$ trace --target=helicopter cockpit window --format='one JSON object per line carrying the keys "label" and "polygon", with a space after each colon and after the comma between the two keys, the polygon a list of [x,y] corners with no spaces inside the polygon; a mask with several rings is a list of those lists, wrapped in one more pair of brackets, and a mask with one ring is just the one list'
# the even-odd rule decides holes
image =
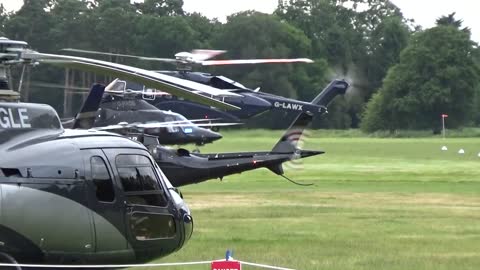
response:
{"label": "helicopter cockpit window", "polygon": [[126,87],[126,82],[121,80],[117,80],[115,84],[111,85],[111,89],[109,90],[121,92],[125,91]]}
{"label": "helicopter cockpit window", "polygon": [[139,91],[143,91],[144,89],[144,85],[134,82],[128,81],[126,83],[126,89],[128,90]]}
{"label": "helicopter cockpit window", "polygon": [[193,128],[192,127],[194,124],[189,120],[182,115],[178,114],[175,117],[175,121],[176,121],[181,124],[181,129],[182,129],[184,133],[191,133],[193,132]]}
{"label": "helicopter cockpit window", "polygon": [[162,188],[158,181],[157,177],[150,161],[147,157],[139,155],[118,155],[116,159],[116,163],[119,176],[129,204],[159,206],[163,207],[167,205],[166,199],[165,199]]}
{"label": "helicopter cockpit window", "polygon": [[96,187],[96,196],[99,201],[104,202],[114,202],[115,196],[112,180],[105,163],[103,159],[99,156],[95,156],[90,159],[91,165],[92,180]]}
{"label": "helicopter cockpit window", "polygon": [[[167,127],[166,128],[169,133],[173,133],[178,132],[178,127],[174,126],[173,127],[173,123],[172,125],[167,125]],[[171,122],[176,121],[174,117],[174,116],[169,115],[165,117],[165,121],[167,122]]]}

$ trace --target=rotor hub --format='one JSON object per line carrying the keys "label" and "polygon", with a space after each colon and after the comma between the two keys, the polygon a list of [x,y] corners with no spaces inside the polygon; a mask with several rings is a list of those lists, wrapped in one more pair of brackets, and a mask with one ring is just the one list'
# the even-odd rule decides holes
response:
{"label": "rotor hub", "polygon": [[9,102],[15,102],[20,100],[20,96],[19,93],[12,90],[10,90],[0,89],[0,102],[4,101]]}
{"label": "rotor hub", "polygon": [[11,40],[5,37],[0,37],[0,63],[4,64],[8,64],[13,60],[20,60],[21,54],[21,52],[27,49],[28,45],[28,43],[24,41]]}
{"label": "rotor hub", "polygon": [[194,55],[192,53],[186,52],[182,52],[175,54],[175,56],[176,60],[181,61],[185,63],[193,63],[194,61]]}
{"label": "rotor hub", "polygon": [[9,82],[10,72],[9,70],[11,65],[24,64],[22,57],[22,53],[28,48],[28,43],[24,41],[11,40],[5,37],[0,37],[0,100],[9,101],[18,101],[20,98],[20,94],[10,89]]}
{"label": "rotor hub", "polygon": [[176,62],[177,68],[177,70],[184,71],[188,71],[192,70],[192,64],[195,63],[194,55],[192,53],[186,52],[181,52],[176,54],[175,55]]}

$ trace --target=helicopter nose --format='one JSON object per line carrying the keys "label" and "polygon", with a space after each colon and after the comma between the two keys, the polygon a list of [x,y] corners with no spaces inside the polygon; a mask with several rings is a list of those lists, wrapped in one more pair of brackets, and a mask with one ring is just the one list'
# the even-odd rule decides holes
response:
{"label": "helicopter nose", "polygon": [[221,139],[223,137],[220,133],[216,132],[213,131],[208,129],[204,129],[202,136],[205,140],[207,142],[212,142]]}
{"label": "helicopter nose", "polygon": [[191,237],[193,233],[193,220],[192,216],[188,214],[184,214],[183,218],[183,222],[185,231],[185,242],[187,242]]}

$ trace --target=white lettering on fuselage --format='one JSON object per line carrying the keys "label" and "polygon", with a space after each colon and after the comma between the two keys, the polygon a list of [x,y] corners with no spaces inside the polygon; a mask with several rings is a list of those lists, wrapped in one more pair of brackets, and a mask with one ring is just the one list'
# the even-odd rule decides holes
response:
{"label": "white lettering on fuselage", "polygon": [[117,110],[124,109],[124,107],[127,107],[129,109],[135,108],[137,104],[136,104],[135,100],[119,100],[121,101],[116,101],[115,105],[116,105]]}
{"label": "white lettering on fuselage", "polygon": [[31,128],[31,124],[29,123],[29,119],[26,108],[16,108],[18,109],[10,108],[1,108],[0,106],[0,127],[3,128]]}
{"label": "white lettering on fuselage", "polygon": [[275,102],[274,105],[277,108],[290,109],[288,110],[302,111],[303,109],[303,105],[293,103]]}

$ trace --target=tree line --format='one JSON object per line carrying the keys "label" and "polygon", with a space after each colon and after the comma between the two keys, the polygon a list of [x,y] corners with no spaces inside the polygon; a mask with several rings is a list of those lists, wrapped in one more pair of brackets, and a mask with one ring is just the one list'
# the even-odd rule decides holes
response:
{"label": "tree line", "polygon": [[[439,18],[435,27],[424,30],[403,15],[397,6],[387,0],[296,0],[280,1],[273,15],[247,11],[230,15],[225,24],[197,13],[189,13],[183,10],[183,0],[146,0],[141,3],[132,3],[128,0],[25,0],[21,10],[10,13],[0,6],[0,32],[9,38],[27,41],[33,49],[43,52],[58,53],[61,48],[75,48],[136,55],[172,58],[175,53],[200,48],[228,50],[224,58],[274,58],[307,57],[315,60],[314,64],[301,64],[211,67],[198,70],[227,76],[251,88],[259,87],[263,91],[309,101],[333,78],[344,78],[352,85],[345,98],[337,98],[330,107],[328,115],[315,120],[314,128],[360,128],[368,132],[383,130],[394,132],[399,129],[430,129],[436,132],[440,127],[440,114],[449,114],[449,127],[471,126],[480,123],[480,91],[478,83],[480,56],[477,46],[471,39],[469,29],[462,27],[462,21],[451,14]],[[42,66],[31,73],[31,80],[64,84],[64,71],[53,67]],[[47,102],[62,112],[63,92],[39,90],[32,86],[31,101]],[[151,69],[173,69],[171,65],[111,57],[105,59]],[[278,114],[252,119],[250,126],[283,128]]]}

